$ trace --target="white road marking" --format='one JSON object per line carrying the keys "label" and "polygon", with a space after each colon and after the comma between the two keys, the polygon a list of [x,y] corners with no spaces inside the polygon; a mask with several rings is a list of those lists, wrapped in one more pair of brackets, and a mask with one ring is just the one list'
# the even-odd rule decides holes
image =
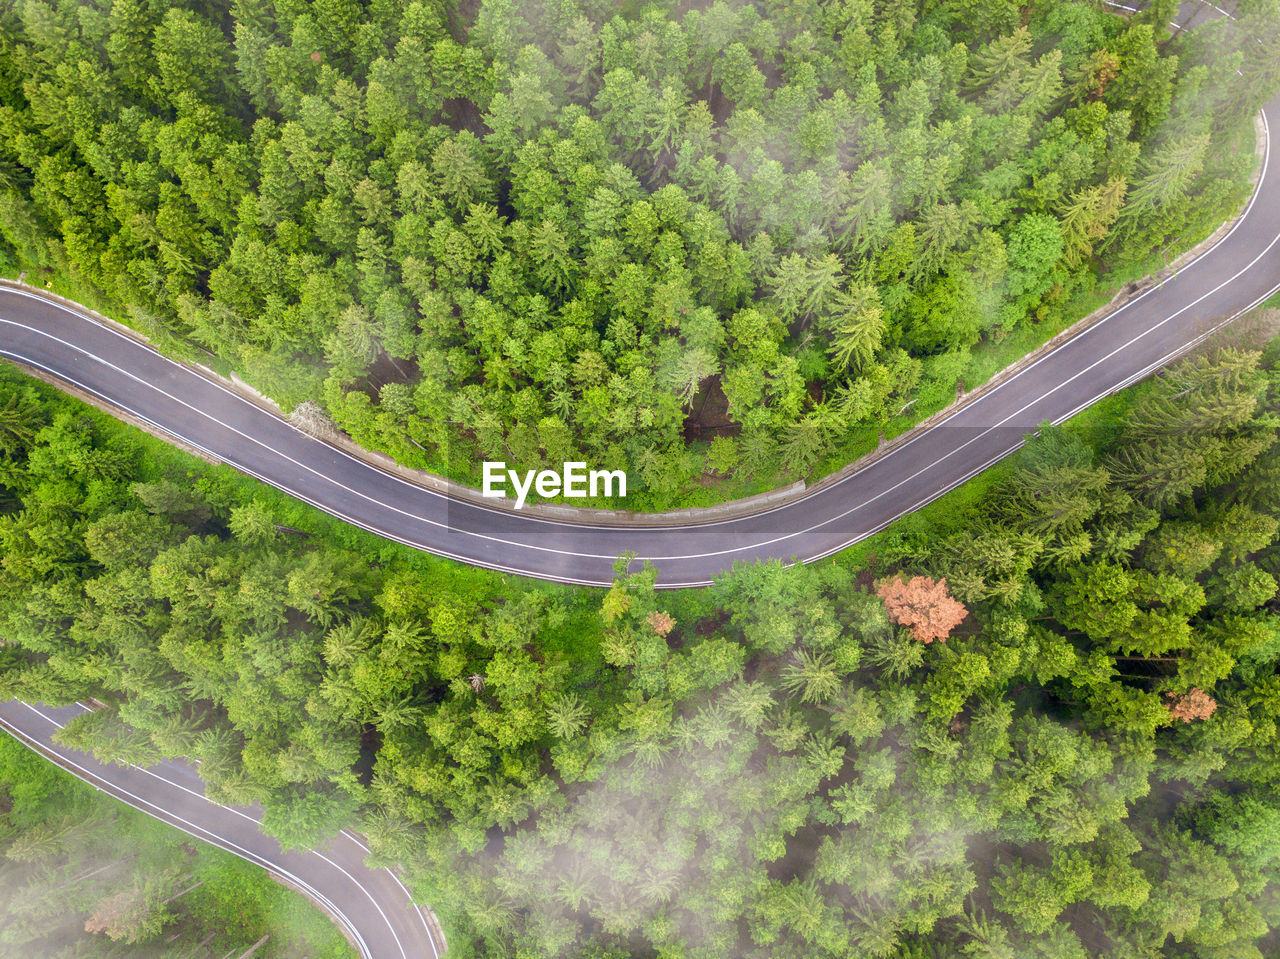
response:
{"label": "white road marking", "polygon": [[[779,536],[728,549],[689,554],[651,555],[643,558],[655,561],[673,561],[710,558],[744,552],[778,544],[787,540],[806,535],[842,519],[887,495],[983,438],[1006,423],[1148,335],[1154,332],[1230,284],[1247,272],[1273,248],[1280,239],[1280,232],[1267,246],[1248,263],[1233,275],[1169,316],[1138,334],[1065,380],[1061,381],[1037,397],[1003,418],[960,446],[939,457],[894,485],[882,490],[870,498],[841,513],[805,528]],[[201,410],[125,369],[92,354],[75,344],[41,330],[37,330],[12,321],[0,319],[0,323],[17,326],[53,340],[68,349],[76,351],[91,359],[96,361],[200,415],[252,443],[326,482],[371,504],[387,509],[404,516],[435,527],[503,545],[572,557],[611,560],[615,558],[612,554],[598,554],[567,550],[510,540],[453,527],[399,508],[354,489],[287,455],[266,445],[261,441]],[[1244,213],[1221,239],[1180,271],[1183,276],[1188,268],[1214,250],[1232,234],[1248,218],[1260,191],[1256,189]],[[976,401],[980,402],[1007,384],[1056,354],[1062,347],[1075,342],[1073,338],[1018,372]],[[956,416],[973,408],[972,404],[957,410],[941,421],[889,454],[899,453],[933,430],[943,426]],[[1160,287],[1152,287],[1108,316],[1080,335],[1085,335],[1099,328],[1106,322],[1121,314],[1128,306],[1139,301]],[[160,429],[165,429],[136,411],[129,409],[119,402],[107,400]],[[1268,148],[1264,156],[1263,169],[1259,179],[1259,187],[1266,176],[1270,151],[1270,138],[1268,125]],[[336,513],[334,509],[320,505],[286,487],[280,486],[286,491],[316,505],[327,512]],[[339,514],[344,520],[375,532],[382,532],[375,528],[356,521],[349,517]],[[398,477],[392,477],[414,488],[425,490],[439,497],[443,495],[434,491],[408,483]],[[22,360],[38,366],[54,375],[60,375],[29,359]],[[727,520],[701,525],[712,526],[742,520]],[[644,527],[643,531],[662,531],[662,527]],[[102,396],[84,384],[75,383],[79,387]],[[355,462],[365,466],[370,466],[363,461],[349,457]],[[198,447],[214,456],[222,457],[202,447]],[[13,352],[0,350],[2,354],[14,356]],[[233,393],[229,393],[241,402],[247,402]],[[1086,405],[1107,394],[1103,393],[1091,400]],[[576,528],[581,528],[581,524],[556,524],[561,525],[572,525]],[[859,471],[840,483],[859,475]],[[823,489],[834,489],[839,483]],[[677,527],[684,530],[699,527]],[[877,463],[882,463],[888,460],[887,456]],[[1262,122],[1267,123],[1264,111]],[[74,382],[70,377],[60,377]],[[751,517],[757,518],[768,512]],[[171,435],[178,435],[166,429]],[[609,530],[616,527],[603,527]],[[253,472],[247,468],[244,472]],[[185,437],[179,437],[189,442]]]}
{"label": "white road marking", "polygon": [[[355,939],[362,954],[370,959],[376,959],[351,920],[342,913],[332,901],[309,884],[286,869],[197,824],[192,823],[110,781],[42,743],[0,717],[0,725],[60,766],[69,766],[76,770],[77,777],[92,783],[101,782],[106,788],[102,790],[143,813],[166,822],[183,832],[231,852],[242,858],[255,863],[296,884],[334,915]],[[23,702],[26,707],[51,722],[57,723],[37,711],[30,704]],[[157,812],[148,812],[147,807]]]}
{"label": "white road marking", "polygon": [[[48,333],[28,327],[23,327],[38,335],[43,335],[104,365],[159,393],[302,469],[313,474],[327,483],[373,504],[426,524],[498,545],[532,550],[562,556],[588,559],[613,560],[615,555],[581,552],[541,546],[531,543],[515,541],[479,533],[441,523],[396,507],[355,490],[280,452],[159,388],[141,379],[113,364]],[[238,469],[351,524],[414,548],[421,548],[448,558],[501,571],[525,575],[543,575],[547,578],[579,585],[609,585],[609,581],[586,580],[580,578],[536,573],[529,570],[515,568],[470,557],[463,557],[446,550],[426,547],[422,544],[408,540],[386,530],[358,521],[335,508],[321,504],[283,484],[269,479],[248,468],[231,463]],[[972,409],[1042,363],[1055,356],[1068,345],[1075,342],[1077,337],[1072,337],[1053,350],[1024,367],[969,404],[956,410],[938,423],[919,433],[900,446],[892,450],[879,460],[860,469],[822,489],[824,494],[861,475],[864,471],[881,465],[895,455],[899,455],[912,445],[930,434],[934,428],[943,426],[956,416]],[[921,470],[905,480],[840,514],[801,530],[777,537],[723,550],[691,554],[652,555],[636,558],[650,560],[655,562],[713,558],[756,550],[813,532],[841,519],[915,478]],[[214,457],[225,461],[225,457],[206,448],[190,439],[168,429],[113,399],[109,398],[63,374],[7,351],[0,350],[0,355],[6,355],[39,368],[58,378],[68,381],[153,426],[190,444]],[[1199,254],[1180,271],[1180,276],[1223,244],[1250,217],[1259,195],[1266,175],[1270,152],[1270,130],[1264,110],[1262,118],[1266,134],[1267,147],[1264,156],[1263,168],[1257,186],[1244,212],[1224,235],[1210,247]],[[447,502],[451,499],[448,495],[410,482],[394,474],[385,471],[338,448],[324,445],[354,463],[368,469],[373,469],[399,483]],[[1254,265],[1276,243],[1276,239],[1247,266],[1232,277],[1174,314],[1130,340],[1124,347],[1131,345],[1236,279]],[[940,457],[926,468],[931,468],[979,439],[1081,375],[1077,374],[1048,391],[955,450]],[[1099,321],[1087,330],[1081,331],[1078,337],[1085,337],[1122,315],[1126,309],[1162,287],[1161,284],[1150,288]],[[657,532],[711,527],[742,522],[742,517],[698,524],[671,527],[657,526],[633,527],[639,532]],[[165,357],[155,350],[108,326],[95,324],[135,347],[147,349],[164,362],[188,373],[196,372]],[[592,528],[606,531],[620,527],[576,523],[526,516],[521,521],[540,523],[571,529]],[[260,412],[268,412],[216,381],[205,379],[205,381],[239,402]],[[19,295],[39,300],[81,319],[97,323],[93,319],[76,313],[68,308],[22,290],[13,290]],[[751,515],[752,520],[804,502],[804,498]],[[683,586],[706,585],[710,580],[661,584],[668,588]],[[468,501],[462,501],[469,507],[507,515],[508,511],[498,510]],[[272,416],[279,422],[283,422],[296,432],[314,441],[320,442],[284,420]],[[1112,387],[1090,400],[1090,404],[1116,389]],[[862,534],[846,543],[846,547],[870,534]],[[821,556],[807,558],[806,562],[829,555],[832,551],[826,551]],[[1102,359],[1106,360],[1120,350],[1115,350]],[[22,326],[10,321],[0,320],[11,325]],[[1097,366],[1099,360],[1086,369]]]}
{"label": "white road marking", "polygon": [[[217,802],[175,781],[161,776],[151,769],[133,764],[129,764],[131,768],[180,790],[210,805],[215,806],[240,817],[261,828],[261,820],[241,810]],[[344,868],[317,850],[304,851],[316,856],[340,871],[369,898],[388,927],[400,950],[402,957],[409,958],[393,926],[373,895],[354,877]],[[65,728],[63,724],[29,703],[22,701],[25,707],[59,729]],[[430,927],[419,910],[418,914],[436,955],[439,956]],[[367,853],[370,849],[347,830],[342,830],[342,834],[353,840],[357,846]],[[393,871],[387,870],[411,903],[412,897]],[[82,703],[76,703],[87,713],[90,709]],[[99,776],[105,783],[110,781]]]}

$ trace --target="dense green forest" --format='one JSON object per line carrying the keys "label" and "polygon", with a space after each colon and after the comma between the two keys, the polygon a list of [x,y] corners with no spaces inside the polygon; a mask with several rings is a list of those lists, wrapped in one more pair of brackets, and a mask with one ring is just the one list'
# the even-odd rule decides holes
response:
{"label": "dense green forest", "polygon": [[806,567],[742,566],[707,590],[657,592],[650,572],[621,576],[610,591],[563,588],[457,567],[346,527],[224,468],[210,467],[12,372],[0,379],[0,695],[59,701],[95,696],[109,706],[68,726],[62,740],[108,758],[198,757],[215,799],[264,804],[266,828],[291,845],[308,845],[357,820],[380,861],[397,864],[446,925],[452,955],[495,957],[885,957],[1260,959],[1280,946],[1280,625],[1276,587],[1280,569],[1280,353],[1218,348],[1123,394],[1082,427],[1048,428],[974,496],[960,493],[843,557]]}
{"label": "dense green forest", "polygon": [[225,959],[254,947],[257,959],[347,959],[355,954],[325,916],[300,895],[273,884],[262,872],[229,854],[195,841],[103,795],[55,767],[5,735],[0,735],[0,947],[6,956],[28,959]]}
{"label": "dense green forest", "polygon": [[761,0],[755,3],[448,0],[18,0],[0,9],[0,260],[51,274],[174,349],[215,354],[288,408],[311,398],[362,445],[471,481],[485,457],[534,467],[575,459],[631,472],[632,507],[698,502],[813,473],[934,409],[1074,318],[1114,276],[1156,264],[1209,232],[1247,193],[1255,110],[1280,84],[1280,9],[1275,0],[1241,0],[1235,25],[1200,10],[1194,29],[1169,31],[1176,0],[1158,0],[1126,19],[1100,3],[996,0]]}

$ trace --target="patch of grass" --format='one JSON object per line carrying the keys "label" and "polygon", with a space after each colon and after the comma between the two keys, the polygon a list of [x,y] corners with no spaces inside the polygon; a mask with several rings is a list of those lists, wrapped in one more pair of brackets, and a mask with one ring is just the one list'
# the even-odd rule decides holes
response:
{"label": "patch of grass", "polygon": [[256,500],[266,505],[277,523],[332,545],[357,551],[372,562],[440,582],[450,588],[499,592],[505,578],[500,574],[437,557],[387,539],[350,524],[229,466],[210,464],[154,436],[67,395],[45,383],[30,378],[17,369],[0,365],[0,377],[17,379],[58,403],[64,404],[88,418],[113,447],[139,452],[138,481],[149,482],[165,477],[195,484],[213,505],[227,508]]}

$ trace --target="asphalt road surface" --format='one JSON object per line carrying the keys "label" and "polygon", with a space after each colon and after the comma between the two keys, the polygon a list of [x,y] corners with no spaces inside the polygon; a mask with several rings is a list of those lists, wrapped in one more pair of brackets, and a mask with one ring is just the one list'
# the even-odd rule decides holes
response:
{"label": "asphalt road surface", "polygon": [[51,738],[62,725],[86,708],[80,705],[56,708],[11,701],[0,703],[0,727],[68,771],[114,797],[197,838],[227,850],[266,869],[295,886],[327,912],[366,959],[439,959],[444,950],[435,940],[423,913],[412,903],[408,892],[392,871],[365,866],[368,850],[354,834],[344,831],[320,851],[285,852],[259,829],[260,809],[240,809],[220,805],[204,798],[204,785],[195,767],[183,761],[167,761],[150,768],[102,764],[81,752],[56,745]]}
{"label": "asphalt road surface", "polygon": [[[1044,421],[1056,423],[1156,369],[1219,326],[1269,297],[1280,285],[1280,169],[1272,123],[1263,174],[1245,215],[1222,240],[1166,281],[1139,296],[1025,368],[862,469],[787,504],[749,516],[694,525],[622,527],[553,520],[447,496],[399,478],[316,439],[190,367],[171,361],[126,335],[29,290],[0,289],[0,354],[65,381],[300,499],[380,535],[446,557],[497,570],[574,584],[609,585],[617,556],[629,552],[656,565],[661,587],[703,586],[737,562],[771,559],[812,561],[834,553],[938,497],[1020,447],[1026,434]],[[1280,117],[1280,96],[1262,114]]]}

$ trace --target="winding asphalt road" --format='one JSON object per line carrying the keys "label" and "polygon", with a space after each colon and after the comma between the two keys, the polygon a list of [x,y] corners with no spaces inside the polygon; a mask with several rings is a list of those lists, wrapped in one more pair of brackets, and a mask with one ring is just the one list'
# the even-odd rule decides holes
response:
{"label": "winding asphalt road", "polygon": [[56,764],[108,794],[203,841],[211,843],[264,868],[299,889],[330,915],[365,959],[438,959],[444,952],[443,943],[438,943],[423,912],[412,902],[407,890],[392,871],[365,866],[368,849],[353,833],[343,831],[321,851],[287,852],[259,829],[261,810],[225,807],[204,797],[204,784],[193,765],[180,761],[166,761],[152,767],[105,765],[80,752],[55,745],[52,736],[74,716],[87,710],[81,705],[57,708],[10,701],[0,703],[0,727]]}
{"label": "winding asphalt road", "polygon": [[[743,517],[689,525],[629,527],[550,519],[459,498],[402,479],[302,432],[278,416],[187,366],[169,360],[125,334],[29,289],[0,288],[0,355],[47,373],[329,513],[386,537],[443,556],[492,569],[573,584],[609,585],[616,557],[628,552],[657,566],[660,587],[703,586],[735,563],[767,559],[812,561],[831,555],[950,490],[1021,446],[1025,435],[1044,421],[1057,423],[1148,373],[1280,289],[1280,173],[1274,124],[1268,124],[1264,171],[1246,212],[1223,239],[1178,272],[966,404],[866,466],[784,505]],[[1279,96],[1263,112],[1263,119],[1280,116]]]}

